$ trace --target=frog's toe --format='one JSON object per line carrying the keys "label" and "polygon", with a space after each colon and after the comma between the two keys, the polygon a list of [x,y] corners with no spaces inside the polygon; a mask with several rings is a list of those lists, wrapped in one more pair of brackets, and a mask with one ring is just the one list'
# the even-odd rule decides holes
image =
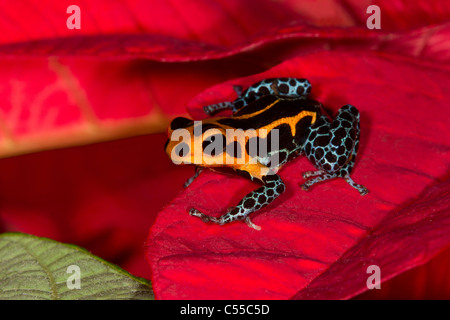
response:
{"label": "frog's toe", "polygon": [[343,178],[347,181],[348,184],[354,188],[359,192],[361,196],[367,195],[369,192],[369,191],[365,186],[355,183],[348,175]]}
{"label": "frog's toe", "polygon": [[335,173],[324,173],[321,171],[318,171],[314,172],[310,172],[314,174],[308,176],[310,177],[315,176],[314,178],[310,179],[303,184],[301,186],[302,189],[306,191],[307,191],[311,188],[310,187],[317,183],[335,178],[338,175]]}
{"label": "frog's toe", "polygon": [[359,184],[357,188],[356,188],[359,192],[361,196],[364,196],[368,194],[369,192],[369,190],[364,186],[360,185]]}
{"label": "frog's toe", "polygon": [[215,110],[214,106],[204,106],[203,109],[204,113],[208,115],[212,115],[213,114]]}
{"label": "frog's toe", "polygon": [[189,214],[192,216],[198,217],[199,218],[203,221],[206,222],[210,221],[210,217],[209,216],[194,208],[192,208],[189,210]]}
{"label": "frog's toe", "polygon": [[260,231],[261,229],[261,227],[253,223],[248,216],[245,218],[245,222],[247,225],[249,227],[256,230],[256,231]]}
{"label": "frog's toe", "polygon": [[228,102],[221,102],[219,103],[206,106],[203,107],[203,110],[206,114],[211,116],[211,115],[215,114],[215,113],[225,109],[234,109],[234,103],[232,102],[226,101]]}
{"label": "frog's toe", "polygon": [[307,179],[310,177],[310,172],[309,171],[307,172],[303,172],[302,174],[302,178],[306,180]]}
{"label": "frog's toe", "polygon": [[305,180],[311,177],[312,177],[324,174],[325,173],[321,170],[318,170],[314,171],[308,171],[303,173],[302,176],[304,180],[305,178]]}
{"label": "frog's toe", "polygon": [[302,190],[307,191],[309,191],[309,186],[305,184],[301,184],[300,186]]}
{"label": "frog's toe", "polygon": [[218,218],[207,215],[198,210],[194,208],[189,209],[189,213],[192,217],[193,216],[200,218],[203,222],[207,223],[210,222],[217,224],[222,225],[225,223],[223,217]]}

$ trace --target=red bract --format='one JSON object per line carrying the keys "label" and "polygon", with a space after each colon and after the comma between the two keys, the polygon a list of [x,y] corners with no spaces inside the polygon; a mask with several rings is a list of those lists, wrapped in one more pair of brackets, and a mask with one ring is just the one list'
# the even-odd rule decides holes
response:
{"label": "red bract", "polygon": [[[449,6],[439,1],[422,1],[413,6],[406,0],[398,0],[383,4],[383,30],[368,30],[365,23],[369,1],[325,2],[319,8],[315,1],[298,2],[246,1],[181,1],[161,2],[119,1],[78,1],[82,19],[80,30],[70,30],[66,26],[70,1],[0,2],[0,31],[0,50],[1,66],[0,156],[9,156],[66,146],[83,144],[148,133],[163,132],[170,117],[184,113],[187,101],[209,86],[232,78],[263,71],[267,67],[293,56],[330,48],[344,50],[349,48],[378,49],[447,62],[449,57],[446,49],[449,27],[445,22],[450,14]],[[243,55],[219,61],[171,65],[141,60],[143,58],[161,62],[181,62],[229,57],[244,52],[252,52],[254,56]]]}
{"label": "red bract", "polygon": [[[82,60],[73,58],[29,58],[0,61],[1,70],[0,79],[2,94],[0,98],[0,156],[8,156],[58,147],[83,144],[142,134],[164,132],[171,117],[185,112],[185,103],[197,93],[220,79],[224,80],[239,75],[241,71],[226,69],[227,65],[220,63],[199,62],[188,65],[163,65],[148,61],[134,60],[116,61]],[[242,64],[242,70],[256,70],[255,66],[235,60],[235,64]],[[210,74],[212,66],[218,74]]]}
{"label": "red bract", "polygon": [[448,270],[450,270],[450,248],[448,248],[433,258],[425,264],[407,271],[383,283],[380,290],[373,290],[367,291],[356,298],[360,299],[447,299],[450,297],[450,287],[448,284]]}
{"label": "red bract", "polygon": [[[373,245],[386,279],[423,262],[444,247],[445,214],[431,217],[435,231],[422,229],[440,197],[444,183],[425,194],[424,189],[443,181],[448,162],[446,107],[448,103],[448,69],[436,65],[449,63],[450,6],[441,0],[416,1],[398,0],[380,3],[382,30],[366,29],[367,8],[373,1],[272,1],[268,0],[136,1],[73,1],[30,0],[0,2],[0,158],[151,133],[163,133],[170,119],[188,111],[197,119],[203,117],[201,105],[234,98],[233,84],[248,85],[262,77],[288,75],[306,77],[313,83],[313,97],[324,103],[332,113],[345,103],[355,104],[362,112],[363,126],[361,149],[354,175],[356,180],[370,188],[371,194],[363,199],[340,180],[318,186],[308,193],[299,190],[300,173],[312,167],[305,159],[296,160],[281,172],[289,191],[254,219],[265,228],[259,234],[239,223],[224,227],[205,225],[187,215],[186,208],[193,204],[217,215],[256,186],[241,178],[207,173],[170,203],[190,174],[191,168],[173,166],[163,152],[164,134],[38,153],[2,160],[0,168],[0,230],[25,232],[78,244],[140,276],[151,277],[142,260],[145,237],[158,211],[167,203],[150,235],[146,254],[154,273],[155,290],[158,298],[265,297],[350,297],[363,289],[361,277],[339,289],[331,285],[350,270],[366,266]],[[407,217],[415,215],[414,203],[423,203],[427,198],[426,210],[416,217],[424,234],[423,243],[435,242],[421,260],[413,258],[423,252],[418,249],[407,255],[398,254],[399,268],[389,266],[390,255],[382,256],[384,248],[369,235],[392,236],[387,228],[398,211]],[[66,26],[67,6],[77,4],[81,11],[81,30],[69,30]],[[406,228],[411,219],[397,222],[398,229]],[[284,61],[281,65],[263,74],[258,74]],[[371,49],[391,54],[370,54]],[[401,237],[394,237],[395,244],[402,245]],[[404,236],[415,244],[418,239]],[[323,287],[331,290],[323,295]]]}
{"label": "red bract", "polygon": [[[268,299],[279,298],[349,298],[366,289],[367,267],[373,263],[381,267],[383,280],[422,263],[449,245],[448,181],[444,183],[450,161],[448,122],[435,117],[445,117],[449,96],[445,88],[448,82],[448,67],[443,70],[432,65],[392,55],[356,52],[325,52],[290,60],[264,73],[231,82],[245,86],[257,80],[276,76],[307,77],[313,85],[312,98],[322,102],[333,116],[341,105],[349,103],[357,106],[361,113],[361,147],[353,176],[356,181],[367,186],[371,193],[363,198],[341,179],[318,185],[309,192],[300,191],[301,173],[313,169],[305,159],[297,159],[279,172],[286,184],[288,191],[254,218],[253,222],[263,228],[260,232],[250,229],[243,223],[234,223],[226,226],[208,225],[188,215],[187,211],[191,206],[216,215],[223,214],[226,208],[236,204],[244,194],[256,186],[238,177],[228,177],[215,173],[205,173],[160,213],[151,231],[147,252],[153,272],[154,289],[158,298],[166,299],[179,298],[197,299],[226,298]],[[211,89],[217,101],[229,100],[232,83]],[[427,193],[420,195],[423,189],[437,185]],[[201,106],[196,100],[191,107]]]}
{"label": "red bract", "polygon": [[148,278],[149,270],[144,258],[144,243],[148,230],[160,209],[178,193],[179,187],[190,175],[190,169],[173,166],[171,162],[161,150],[166,138],[163,134],[132,138],[88,146],[49,151],[1,160],[0,177],[1,226],[6,231],[18,231],[51,238],[59,241],[77,244],[110,261],[120,265],[134,274]]}

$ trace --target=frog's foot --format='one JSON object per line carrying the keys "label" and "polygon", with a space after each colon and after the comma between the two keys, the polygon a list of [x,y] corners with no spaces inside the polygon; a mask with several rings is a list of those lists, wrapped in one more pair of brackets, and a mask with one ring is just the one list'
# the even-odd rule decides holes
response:
{"label": "frog's foot", "polygon": [[248,227],[255,229],[256,231],[260,231],[261,229],[261,227],[255,224],[251,221],[250,217],[247,216],[244,220]]}
{"label": "frog's foot", "polygon": [[357,184],[353,181],[349,175],[348,175],[344,177],[343,177],[347,182],[348,184],[357,190],[358,190],[361,196],[367,195],[369,193],[368,189],[364,186],[359,184]]}
{"label": "frog's foot", "polygon": [[[232,208],[225,214],[220,217],[213,217],[205,214],[198,210],[194,208],[189,209],[189,214],[196,217],[200,218],[203,222],[207,223],[209,222],[221,225],[231,222],[238,219],[234,219],[233,213],[235,213],[236,209],[237,208]],[[261,230],[261,227],[256,225],[252,222],[248,216],[247,215],[244,219],[245,222],[249,227],[259,231]]]}
{"label": "frog's foot", "polygon": [[302,176],[304,180],[305,178],[305,180],[311,177],[312,177],[324,174],[326,172],[319,170],[317,171],[308,171],[303,173]]}
{"label": "frog's foot", "polygon": [[308,191],[312,185],[316,184],[316,183],[331,179],[338,177],[338,175],[336,174],[331,174],[321,171],[311,171],[303,173],[303,178],[306,179],[315,176],[315,178],[309,180],[300,186],[303,190]]}
{"label": "frog's foot", "polygon": [[[308,191],[312,185],[316,184],[316,183],[335,178],[341,177],[338,173],[328,173],[320,170],[318,171],[310,171],[303,173],[302,178],[307,179],[311,177],[316,177],[309,180],[300,186],[303,190]],[[368,194],[368,190],[365,186],[357,184],[353,181],[349,175],[347,175],[342,177],[345,179],[348,184],[357,190],[363,196]]]}
{"label": "frog's foot", "polygon": [[207,223],[208,222],[212,222],[221,225],[225,224],[225,223],[221,217],[217,218],[215,217],[209,216],[194,208],[189,209],[189,213],[192,217],[193,216],[200,218],[203,222]]}
{"label": "frog's foot", "polygon": [[208,115],[212,115],[222,110],[229,109],[234,110],[234,103],[229,101],[225,102],[223,102],[206,106],[203,107],[204,112]]}

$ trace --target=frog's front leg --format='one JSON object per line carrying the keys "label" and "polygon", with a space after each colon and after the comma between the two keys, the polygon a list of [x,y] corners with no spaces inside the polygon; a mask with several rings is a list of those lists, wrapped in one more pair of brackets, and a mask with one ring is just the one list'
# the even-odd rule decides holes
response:
{"label": "frog's front leg", "polygon": [[213,114],[222,110],[229,109],[233,110],[234,108],[234,103],[230,101],[226,101],[228,102],[223,102],[206,106],[203,107],[204,112],[209,115],[213,115]]}
{"label": "frog's front leg", "polygon": [[184,188],[187,188],[200,174],[203,170],[205,168],[198,166],[196,166],[195,169],[196,170],[194,175],[187,180],[184,184]]}
{"label": "frog's front leg", "polygon": [[305,144],[305,153],[309,159],[319,170],[307,172],[302,175],[306,179],[314,176],[300,187],[307,191],[313,184],[338,177],[342,177],[354,188],[358,190],[361,195],[366,195],[368,192],[367,188],[361,185],[357,184],[351,179],[350,174],[353,168],[358,150],[360,129],[359,124],[360,117],[357,109],[350,105],[346,105],[339,110],[338,115],[331,124],[326,117],[322,116],[316,125],[313,126]]}
{"label": "frog's front leg", "polygon": [[260,180],[264,185],[248,194],[239,202],[237,206],[232,208],[225,214],[219,217],[212,217],[205,214],[196,209],[192,209],[189,211],[190,215],[195,216],[201,219],[205,222],[211,222],[221,225],[238,220],[244,220],[248,226],[260,231],[260,227],[252,223],[249,217],[250,214],[268,205],[285,191],[285,185],[279,176],[271,172],[266,175],[261,176],[258,174],[255,175],[255,170],[260,172],[262,168],[269,170],[267,167],[257,164],[258,165],[246,165],[247,169],[241,169],[241,171],[246,171],[254,180]]}
{"label": "frog's front leg", "polygon": [[236,101],[242,101],[242,99],[243,91],[241,86],[236,85],[232,87],[236,93],[238,97],[235,101],[231,101],[221,102],[219,103],[206,106],[203,107],[204,112],[208,115],[212,115],[220,111],[227,109],[231,109],[233,113],[237,111],[237,109],[235,106],[236,103],[241,103]]}

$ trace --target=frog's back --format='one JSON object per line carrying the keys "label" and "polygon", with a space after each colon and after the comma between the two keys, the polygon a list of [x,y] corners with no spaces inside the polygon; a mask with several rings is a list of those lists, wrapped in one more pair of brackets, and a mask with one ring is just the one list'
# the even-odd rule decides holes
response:
{"label": "frog's back", "polygon": [[273,95],[267,95],[242,108],[230,117],[223,118],[218,122],[228,126],[244,129],[258,129],[268,126],[272,123],[281,122],[285,122],[287,119],[295,117],[303,111],[320,112],[320,104],[316,101],[302,97],[281,97]]}
{"label": "frog's back", "polygon": [[217,118],[213,121],[221,126],[229,128],[247,130],[253,129],[257,130],[266,129],[268,134],[274,129],[278,129],[280,148],[290,149],[298,147],[298,145],[303,144],[310,127],[319,117],[321,108],[321,104],[316,101],[304,98],[282,98],[272,95],[267,95],[244,107],[230,117]]}
{"label": "frog's back", "polygon": [[[238,130],[246,131],[242,134],[247,136],[245,146],[245,154],[251,154],[252,144],[257,149],[258,159],[262,164],[268,165],[274,158],[279,159],[275,162],[280,166],[288,161],[302,150],[312,124],[318,119],[320,114],[321,104],[316,101],[304,98],[283,98],[273,95],[267,95],[244,107],[230,117],[222,117],[210,119],[203,123],[203,131],[212,128],[216,128]],[[255,134],[248,134],[250,130],[255,130]],[[227,141],[227,144],[232,143],[232,141]]]}

